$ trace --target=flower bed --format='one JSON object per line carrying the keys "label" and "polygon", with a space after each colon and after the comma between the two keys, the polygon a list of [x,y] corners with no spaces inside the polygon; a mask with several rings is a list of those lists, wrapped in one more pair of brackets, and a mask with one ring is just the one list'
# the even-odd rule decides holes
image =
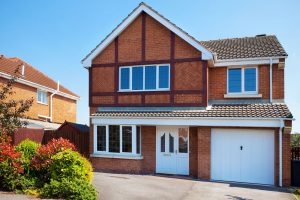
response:
{"label": "flower bed", "polygon": [[94,187],[91,183],[93,175],[92,167],[89,161],[78,153],[74,145],[67,140],[61,138],[59,139],[54,139],[44,146],[30,140],[26,140],[22,142],[16,147],[11,144],[10,138],[0,138],[0,184],[2,188],[11,191],[20,192],[44,198],[86,199],[97,199],[97,193]]}

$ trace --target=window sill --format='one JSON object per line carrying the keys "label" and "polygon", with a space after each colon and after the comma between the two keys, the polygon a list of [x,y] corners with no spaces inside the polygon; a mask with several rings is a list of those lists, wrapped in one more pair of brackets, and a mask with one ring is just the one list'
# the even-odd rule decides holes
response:
{"label": "window sill", "polygon": [[108,158],[112,158],[125,159],[130,159],[139,160],[143,159],[143,156],[139,155],[123,155],[109,154],[93,153],[95,154],[91,154],[90,157]]}
{"label": "window sill", "polygon": [[38,104],[40,104],[48,106],[48,104],[46,103],[42,103],[44,102],[37,101]]}
{"label": "window sill", "polygon": [[226,94],[225,93],[224,98],[262,98],[262,94]]}
{"label": "window sill", "polygon": [[162,89],[158,90],[118,90],[119,93],[125,93],[132,92],[133,93],[138,92],[136,93],[143,92],[167,92],[171,90],[169,89]]}

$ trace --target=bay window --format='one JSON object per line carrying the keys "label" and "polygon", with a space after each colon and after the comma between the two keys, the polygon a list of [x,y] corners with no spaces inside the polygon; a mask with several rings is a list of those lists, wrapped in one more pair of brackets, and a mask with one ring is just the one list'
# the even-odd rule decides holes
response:
{"label": "bay window", "polygon": [[119,91],[160,91],[169,90],[170,88],[170,66],[167,64],[162,64],[158,65],[152,65],[132,66],[128,66],[120,67],[119,72]]}
{"label": "bay window", "polygon": [[95,153],[105,154],[132,155],[137,155],[141,154],[141,130],[140,126],[130,125],[97,125],[94,130],[95,134],[94,137],[95,141],[94,150]]}
{"label": "bay window", "polygon": [[257,94],[258,90],[257,89],[257,68],[255,67],[242,67],[238,68],[234,67],[236,68],[229,68],[227,72],[227,79],[228,77],[227,84],[227,93],[230,94]]}

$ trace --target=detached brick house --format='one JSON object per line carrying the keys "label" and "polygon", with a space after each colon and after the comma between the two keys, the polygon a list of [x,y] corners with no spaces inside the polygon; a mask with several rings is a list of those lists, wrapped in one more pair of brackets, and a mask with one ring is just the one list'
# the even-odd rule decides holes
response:
{"label": "detached brick house", "polygon": [[284,102],[284,73],[287,54],[275,36],[260,35],[252,37],[205,41],[198,41],[142,2],[138,7],[83,59],[82,63],[89,71],[89,100],[91,124],[90,153],[95,170],[126,173],[158,173],[188,175],[202,179],[221,181],[228,181],[285,186],[290,185],[290,135],[293,116]]}
{"label": "detached brick house", "polygon": [[13,86],[14,93],[12,98],[17,99],[29,99],[33,97],[34,101],[32,106],[26,114],[29,127],[38,127],[46,129],[56,129],[66,120],[72,122],[76,122],[76,111],[77,101],[80,97],[63,86],[56,82],[27,63],[18,58],[8,58],[3,55],[0,55],[0,84],[6,83],[16,71],[18,69],[17,73],[15,74],[18,78],[16,82]]}

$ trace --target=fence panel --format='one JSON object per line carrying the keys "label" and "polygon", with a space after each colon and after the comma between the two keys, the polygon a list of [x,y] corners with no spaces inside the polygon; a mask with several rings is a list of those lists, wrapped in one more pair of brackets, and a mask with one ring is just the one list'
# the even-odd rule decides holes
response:
{"label": "fence panel", "polygon": [[26,139],[29,139],[35,141],[39,143],[42,143],[44,134],[44,130],[42,129],[24,128],[18,128],[14,133],[12,138],[13,140],[13,144],[16,145],[17,145],[22,141]]}
{"label": "fence panel", "polygon": [[76,146],[77,150],[83,155],[87,157],[89,156],[89,152],[88,154],[89,148],[88,149],[89,143],[88,144],[89,139],[89,133],[76,131],[75,130],[71,130],[65,131],[67,130],[61,131],[50,131],[48,130],[44,132],[43,144],[45,144],[47,143],[54,138],[57,139],[61,137],[65,139],[67,139]]}

